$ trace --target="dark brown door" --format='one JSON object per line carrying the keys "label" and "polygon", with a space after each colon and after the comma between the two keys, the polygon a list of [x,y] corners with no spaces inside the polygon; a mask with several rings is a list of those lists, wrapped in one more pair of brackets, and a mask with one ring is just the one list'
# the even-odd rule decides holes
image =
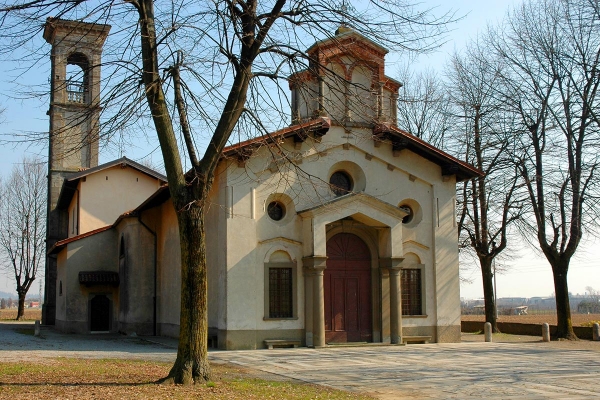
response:
{"label": "dark brown door", "polygon": [[332,237],[327,243],[327,267],[324,274],[325,318],[326,342],[330,343],[341,342],[372,342],[371,275],[371,259],[369,249],[363,241],[355,235],[347,233],[341,233]]}

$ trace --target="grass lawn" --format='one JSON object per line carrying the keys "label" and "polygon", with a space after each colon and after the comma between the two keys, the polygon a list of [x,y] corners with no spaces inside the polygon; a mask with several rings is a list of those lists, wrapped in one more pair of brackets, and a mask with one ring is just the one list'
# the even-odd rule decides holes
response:
{"label": "grass lawn", "polygon": [[153,383],[167,374],[172,364],[168,363],[147,362],[126,360],[102,360],[59,358],[57,359],[42,359],[38,362],[0,362],[0,399],[114,399],[246,399],[373,399],[371,397],[298,382],[260,379],[250,371],[230,365],[212,365],[212,382],[192,386],[170,385],[160,385]]}

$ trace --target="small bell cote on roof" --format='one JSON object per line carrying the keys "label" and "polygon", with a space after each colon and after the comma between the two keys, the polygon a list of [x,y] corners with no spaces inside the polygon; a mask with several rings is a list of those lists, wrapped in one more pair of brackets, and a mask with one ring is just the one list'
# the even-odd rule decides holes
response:
{"label": "small bell cote on roof", "polygon": [[396,105],[400,83],[385,75],[385,56],[389,50],[346,26],[339,26],[335,35],[315,43],[307,51],[309,58],[309,68],[294,74],[290,77],[290,87],[292,91],[292,123],[300,123],[319,116],[326,116],[330,118],[333,125],[352,126],[373,126],[379,123],[396,124]]}

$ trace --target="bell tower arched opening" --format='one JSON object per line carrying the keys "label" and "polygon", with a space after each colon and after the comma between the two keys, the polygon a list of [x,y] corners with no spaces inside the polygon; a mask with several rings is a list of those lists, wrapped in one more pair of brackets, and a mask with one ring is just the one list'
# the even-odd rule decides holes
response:
{"label": "bell tower arched opening", "polygon": [[89,60],[84,54],[76,52],[68,56],[66,68],[66,81],[67,101],[73,103],[84,104],[88,104],[90,100],[89,91]]}

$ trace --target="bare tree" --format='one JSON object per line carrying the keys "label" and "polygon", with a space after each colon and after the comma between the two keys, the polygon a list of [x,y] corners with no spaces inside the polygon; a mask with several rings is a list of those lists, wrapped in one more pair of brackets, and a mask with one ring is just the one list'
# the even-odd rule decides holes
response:
{"label": "bare tree", "polygon": [[[104,129],[105,135],[141,128],[150,123],[159,142],[172,200],[177,212],[181,250],[181,301],[180,332],[177,358],[166,381],[188,384],[209,379],[209,366],[207,357],[207,279],[204,218],[216,168],[228,141],[265,133],[287,121],[289,102],[286,96],[289,75],[296,71],[309,68],[323,76],[326,67],[307,57],[305,49],[317,39],[332,37],[335,28],[344,24],[394,50],[427,50],[436,47],[452,15],[434,16],[430,10],[421,10],[409,1],[395,0],[361,3],[358,10],[341,3],[320,0],[288,2],[281,0],[260,2],[256,0],[232,1],[213,1],[194,3],[175,1],[164,3],[147,0],[129,0],[124,3],[107,1],[91,4],[84,2],[38,0],[32,2],[0,3],[0,38],[15,47],[39,32],[38,22],[43,22],[48,15],[76,20],[84,14],[89,22],[112,24],[113,29],[105,50],[106,65],[111,71],[105,95]],[[202,131],[210,133],[204,139],[201,135]]]}
{"label": "bare tree", "polygon": [[597,290],[590,286],[586,286],[586,288],[585,289],[589,299],[594,302],[599,303],[600,303],[600,290]]}
{"label": "bare tree", "polygon": [[442,79],[431,69],[417,72],[410,70],[408,64],[399,71],[398,79],[403,83],[398,101],[398,125],[412,134],[440,148],[445,148],[445,140],[452,123],[450,116],[448,97]]}
{"label": "bare tree", "polygon": [[600,83],[600,19],[587,2],[574,2],[559,0],[539,0],[525,3],[507,16],[503,31],[496,32],[493,42],[496,54],[504,60],[506,67],[502,74],[506,90],[505,101],[519,119],[520,146],[517,154],[519,172],[527,193],[530,218],[522,219],[525,237],[533,237],[550,264],[553,272],[558,322],[556,338],[576,339],[572,328],[567,279],[570,262],[578,247],[584,233],[592,231],[598,226],[595,217],[598,202],[599,130],[598,109],[599,105],[598,90]]}
{"label": "bare tree", "polygon": [[39,267],[43,264],[45,253],[46,184],[45,163],[39,160],[24,158],[22,163],[14,167],[10,177],[0,185],[0,248],[2,259],[2,267],[9,271],[15,278],[18,297],[18,310],[16,319],[21,320],[24,315],[24,307],[26,295],[37,276]]}
{"label": "bare tree", "polygon": [[491,323],[494,332],[498,332],[495,298],[493,279],[496,272],[493,267],[495,260],[507,247],[509,226],[520,217],[521,208],[515,192],[517,181],[517,172],[512,157],[512,148],[514,139],[510,117],[505,111],[498,91],[502,64],[492,56],[481,42],[473,41],[466,48],[463,54],[456,53],[452,56],[447,72],[449,98],[453,106],[454,116],[451,133],[452,140],[457,147],[453,151],[464,155],[464,159],[486,174],[463,183],[457,197],[459,224],[459,238],[462,250],[474,253],[479,263],[482,276],[486,321]]}

